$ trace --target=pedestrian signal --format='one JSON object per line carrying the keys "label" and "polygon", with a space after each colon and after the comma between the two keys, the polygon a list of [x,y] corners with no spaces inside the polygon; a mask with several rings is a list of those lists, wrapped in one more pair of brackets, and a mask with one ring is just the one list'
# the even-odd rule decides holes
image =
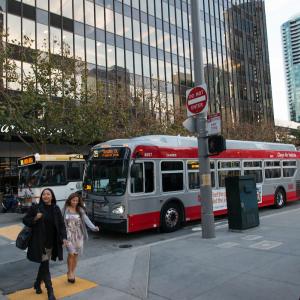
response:
{"label": "pedestrian signal", "polygon": [[225,138],[221,135],[213,135],[208,137],[208,154],[211,155],[216,155],[220,153],[225,150],[226,150],[226,142]]}

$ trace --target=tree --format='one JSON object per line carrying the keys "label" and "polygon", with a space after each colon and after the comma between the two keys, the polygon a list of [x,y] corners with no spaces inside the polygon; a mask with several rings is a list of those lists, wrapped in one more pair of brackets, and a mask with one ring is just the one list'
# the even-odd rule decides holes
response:
{"label": "tree", "polygon": [[275,128],[273,124],[265,122],[259,123],[253,123],[245,122],[233,124],[231,123],[222,122],[222,126],[223,134],[226,138],[226,139],[247,140],[257,141],[274,142],[276,141]]}
{"label": "tree", "polygon": [[[187,134],[180,123],[185,117],[185,110],[173,107],[164,99],[148,94],[141,90],[136,91],[135,96],[130,93],[128,85],[123,82],[118,82],[117,77],[96,81],[94,70],[88,70],[86,65],[80,58],[71,56],[70,47],[66,44],[60,45],[54,40],[54,48],[62,48],[62,55],[51,54],[45,42],[44,51],[32,49],[33,40],[24,35],[22,48],[16,41],[4,44],[0,56],[1,75],[0,96],[0,109],[1,123],[10,127],[10,134],[17,136],[26,144],[31,145],[34,152],[47,153],[47,143],[61,143],[73,145],[73,147],[85,145],[114,138],[121,138],[147,134]],[[8,35],[1,35],[2,40],[6,40]],[[27,137],[31,138],[33,143],[29,144]],[[18,61],[23,63],[22,69]]]}

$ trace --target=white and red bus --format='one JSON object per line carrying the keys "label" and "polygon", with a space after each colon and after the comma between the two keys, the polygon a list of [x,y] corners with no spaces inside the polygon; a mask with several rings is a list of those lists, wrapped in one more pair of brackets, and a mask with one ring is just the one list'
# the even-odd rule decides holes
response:
{"label": "white and red bus", "polygon": [[[168,232],[178,229],[183,222],[193,220],[200,219],[201,213],[199,190],[198,151],[196,138],[175,136],[164,136],[145,136],[129,139],[121,139],[113,140],[94,146],[86,163],[83,186],[86,206],[89,215],[103,227],[128,233],[158,227]],[[226,140],[226,150],[210,159],[213,205],[215,215],[226,214],[227,210],[226,201],[225,178],[229,176],[242,175],[251,175],[255,177],[256,182],[259,207],[268,206],[283,207],[286,202],[300,199],[300,154],[293,145],[260,142]]]}

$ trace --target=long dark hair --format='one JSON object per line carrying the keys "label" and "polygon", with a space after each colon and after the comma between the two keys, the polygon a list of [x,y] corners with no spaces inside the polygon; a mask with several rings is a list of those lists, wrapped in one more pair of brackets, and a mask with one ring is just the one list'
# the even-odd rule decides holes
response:
{"label": "long dark hair", "polygon": [[68,206],[71,206],[71,200],[76,197],[79,199],[77,200],[79,200],[77,205],[76,208],[77,213],[80,213],[81,215],[81,211],[85,209],[82,198],[78,193],[73,193],[71,194],[70,194],[66,201],[64,207],[64,209],[65,211]]}
{"label": "long dark hair", "polygon": [[41,193],[39,203],[44,203],[42,197],[42,196],[45,190],[46,192],[46,190],[50,191],[50,192],[52,196],[51,204],[54,205],[56,205],[56,198],[54,193],[52,189],[48,188],[45,188]]}

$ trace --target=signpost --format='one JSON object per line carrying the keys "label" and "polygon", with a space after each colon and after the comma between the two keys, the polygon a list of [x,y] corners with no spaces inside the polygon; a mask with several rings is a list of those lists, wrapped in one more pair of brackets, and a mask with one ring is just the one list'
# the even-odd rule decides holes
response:
{"label": "signpost", "polygon": [[188,117],[198,114],[202,112],[207,112],[208,100],[206,84],[202,84],[186,91],[186,101],[187,113]]}
{"label": "signpost", "polygon": [[[215,229],[213,209],[212,194],[211,182],[210,163],[208,153],[207,131],[206,129],[207,123],[206,118],[207,104],[208,100],[206,88],[204,84],[205,80],[202,54],[203,50],[202,45],[202,40],[200,24],[201,17],[200,14],[200,0],[191,0],[191,11],[193,44],[194,62],[194,74],[196,87],[190,91],[187,97],[187,110],[189,118],[194,124],[194,126],[189,126],[191,129],[195,129],[197,133],[198,141],[199,168],[200,182],[201,217],[202,229],[202,238],[215,238]],[[184,124],[188,125],[192,124]]]}

